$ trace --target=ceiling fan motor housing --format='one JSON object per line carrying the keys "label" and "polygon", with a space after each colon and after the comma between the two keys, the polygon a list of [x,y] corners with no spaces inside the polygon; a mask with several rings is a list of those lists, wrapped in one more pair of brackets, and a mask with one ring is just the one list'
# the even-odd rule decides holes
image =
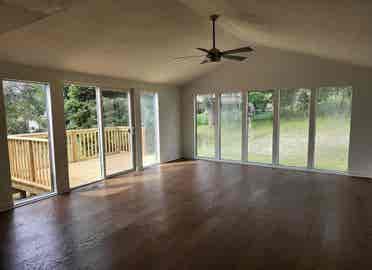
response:
{"label": "ceiling fan motor housing", "polygon": [[211,62],[219,62],[221,59],[221,55],[222,55],[220,51],[216,48],[213,48],[209,50],[207,57]]}

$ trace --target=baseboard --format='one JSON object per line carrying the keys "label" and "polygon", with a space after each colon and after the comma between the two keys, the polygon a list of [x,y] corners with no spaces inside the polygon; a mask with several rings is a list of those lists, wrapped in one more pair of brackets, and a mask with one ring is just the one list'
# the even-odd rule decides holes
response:
{"label": "baseboard", "polygon": [[171,160],[161,163],[164,164],[178,162],[187,161],[191,159],[182,158],[178,158],[178,159]]}

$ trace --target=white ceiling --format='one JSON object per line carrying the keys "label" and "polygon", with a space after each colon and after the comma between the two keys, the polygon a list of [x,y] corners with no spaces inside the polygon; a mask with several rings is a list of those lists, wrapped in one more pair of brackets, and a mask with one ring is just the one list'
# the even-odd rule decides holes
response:
{"label": "white ceiling", "polygon": [[200,65],[198,59],[177,63],[172,59],[178,56],[200,54],[193,48],[200,47],[210,48],[210,25],[207,17],[212,13],[223,14],[218,22],[217,45],[223,49],[228,49],[244,45],[255,45],[259,57],[259,46],[263,46],[291,50],[360,65],[372,67],[372,1],[358,0],[195,0],[159,0],[155,1],[143,0],[6,0],[0,2],[0,60],[51,68],[132,79],[155,83],[182,84],[211,70],[220,64]]}

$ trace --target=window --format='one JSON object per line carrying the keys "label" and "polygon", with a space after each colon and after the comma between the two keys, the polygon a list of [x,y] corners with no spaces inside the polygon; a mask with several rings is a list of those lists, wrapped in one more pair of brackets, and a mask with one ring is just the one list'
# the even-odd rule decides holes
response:
{"label": "window", "polygon": [[131,132],[130,97],[129,92],[108,91],[103,89],[102,94],[103,117],[104,135],[105,155],[106,175],[110,175],[133,169],[132,140]]}
{"label": "window", "polygon": [[143,166],[147,166],[159,163],[159,142],[158,111],[158,101],[156,93],[142,93],[140,98],[141,110],[142,142],[142,156]]}
{"label": "window", "polygon": [[100,155],[100,139],[98,127],[97,112],[96,87],[80,86],[71,84],[64,87],[64,103],[68,158],[69,178],[70,187],[75,187],[87,184],[93,182],[102,178]]}
{"label": "window", "polygon": [[195,130],[196,156],[200,158],[206,158],[238,161],[244,159],[244,161],[305,168],[341,171],[348,171],[349,142],[350,138],[352,91],[352,87],[346,86],[344,87],[323,87],[316,89],[308,89],[304,88],[292,89],[257,91],[249,91],[245,94],[235,93],[223,93],[219,96],[211,94],[196,95],[195,104]]}
{"label": "window", "polygon": [[9,157],[13,198],[17,202],[22,199],[43,195],[55,191],[54,182],[52,178],[50,152],[49,127],[49,85],[41,83],[37,83],[13,81],[4,81],[3,86],[7,124]]}
{"label": "window", "polygon": [[196,141],[197,145],[196,148],[197,156],[201,157],[214,158],[215,156],[215,147],[216,127],[215,129],[216,121],[216,114],[214,110],[215,106],[215,94],[209,95],[197,95],[196,100]]}
{"label": "window", "polygon": [[310,90],[306,89],[294,89],[292,90],[280,90],[280,124],[279,155],[279,162],[281,165],[292,166],[307,167],[307,162],[309,126],[309,114]]}
{"label": "window", "polygon": [[248,94],[247,116],[248,138],[248,161],[263,163],[272,163],[273,132],[273,91],[250,91]]}
{"label": "window", "polygon": [[352,89],[351,87],[325,87],[317,89],[316,119],[315,157],[314,155],[315,168],[333,170],[346,171],[348,167],[348,154],[351,113]]}
{"label": "window", "polygon": [[221,94],[221,126],[221,158],[228,160],[241,160],[242,138],[242,95],[239,93],[227,93],[225,94]]}

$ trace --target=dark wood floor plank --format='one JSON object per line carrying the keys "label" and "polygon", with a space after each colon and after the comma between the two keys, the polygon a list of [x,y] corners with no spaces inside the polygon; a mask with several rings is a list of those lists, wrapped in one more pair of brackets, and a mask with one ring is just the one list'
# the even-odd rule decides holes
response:
{"label": "dark wood floor plank", "polygon": [[372,269],[372,186],[371,182],[345,176],[310,173],[260,167],[199,161],[188,161],[168,164],[116,178],[77,190],[68,195],[56,197],[0,214],[0,269],[180,269]]}

